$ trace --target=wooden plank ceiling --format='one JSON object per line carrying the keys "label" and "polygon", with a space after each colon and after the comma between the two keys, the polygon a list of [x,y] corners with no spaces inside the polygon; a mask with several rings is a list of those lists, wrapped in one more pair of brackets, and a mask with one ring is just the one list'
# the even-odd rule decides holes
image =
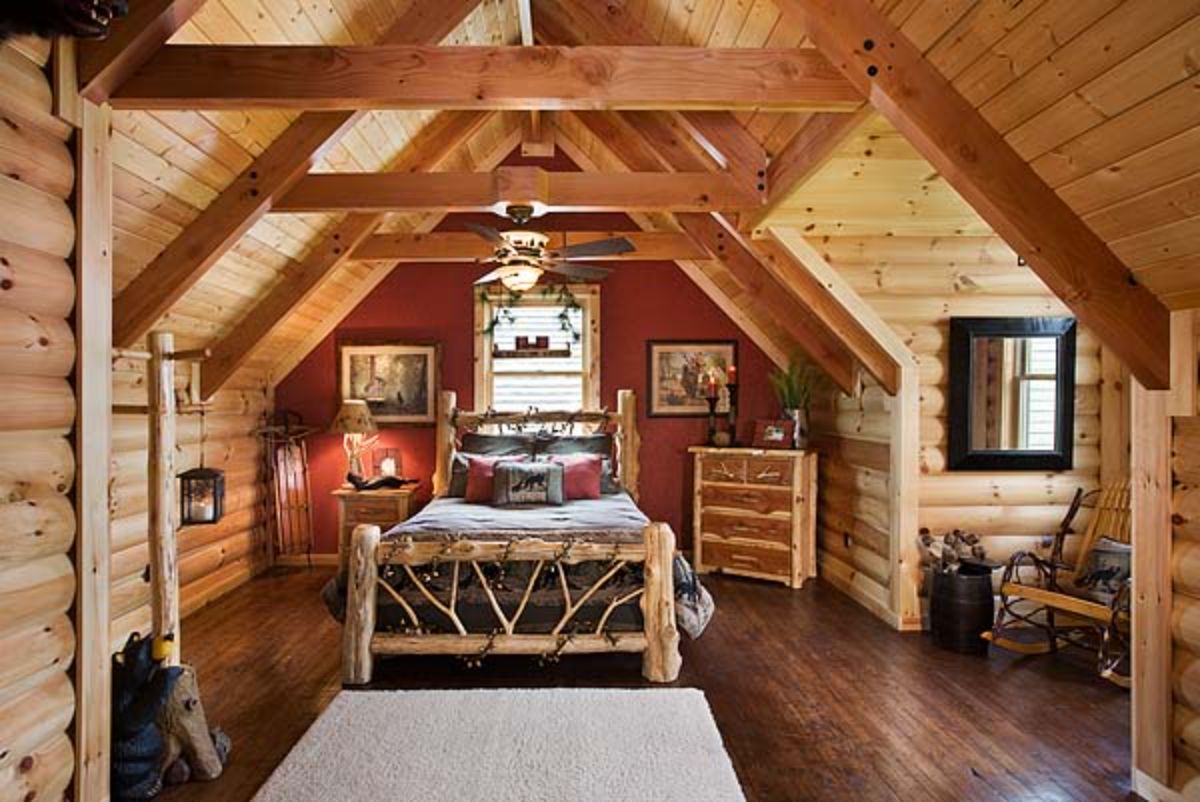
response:
{"label": "wooden plank ceiling", "polygon": [[[1094,2],[958,0],[874,1],[1055,191],[1169,307],[1200,307],[1200,0],[1098,0]],[[851,131],[834,132],[827,114],[743,110],[721,113],[747,132],[750,152],[709,114],[669,113],[670,125],[655,147],[680,145],[719,169],[755,171],[766,159],[791,194],[771,199],[770,217],[747,216],[742,225],[788,225],[810,236],[993,236],[991,229],[899,134],[879,117],[862,114]],[[118,293],[297,117],[292,111],[119,111],[114,113],[116,288]],[[596,13],[634,33],[619,43],[775,49],[810,46],[798,22],[769,0],[627,0],[602,7],[576,0],[533,0],[533,13],[545,44],[584,43],[561,37]],[[328,237],[344,216],[336,213],[274,214],[260,220],[162,319],[186,348],[217,342]],[[209,0],[170,43],[371,45],[417,0],[334,0],[321,4],[283,4],[259,0]],[[282,376],[390,269],[391,263],[346,261],[264,339],[247,365]],[[315,173],[378,172],[388,168],[435,111],[375,111],[367,114],[320,160]],[[790,350],[787,332],[717,261],[684,262],[685,270],[777,356]],[[437,168],[441,171],[489,171],[519,142],[529,114],[499,111]],[[510,46],[522,42],[516,0],[483,0],[443,44]],[[541,115],[541,125],[557,130],[560,147],[585,169],[624,170],[630,162],[598,140],[594,126],[566,112]],[[413,212],[384,214],[379,234],[428,231],[438,217]],[[639,216],[646,227],[675,230],[661,215]],[[832,158],[808,165],[801,157],[826,147]]]}

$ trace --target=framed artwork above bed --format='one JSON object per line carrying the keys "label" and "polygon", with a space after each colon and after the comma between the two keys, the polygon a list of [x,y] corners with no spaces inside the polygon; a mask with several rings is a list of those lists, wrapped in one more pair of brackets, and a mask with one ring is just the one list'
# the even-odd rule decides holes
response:
{"label": "framed artwork above bed", "polygon": [[647,342],[648,377],[647,384],[649,398],[648,415],[661,417],[670,416],[684,417],[705,416],[709,413],[707,400],[709,376],[714,378],[719,388],[718,415],[728,412],[728,393],[725,388],[729,368],[737,364],[737,340],[660,340]]}
{"label": "framed artwork above bed", "polygon": [[383,425],[433,425],[436,421],[436,401],[439,389],[440,349],[436,344],[347,343],[339,345],[339,386],[341,399],[360,399],[366,401],[376,423]]}

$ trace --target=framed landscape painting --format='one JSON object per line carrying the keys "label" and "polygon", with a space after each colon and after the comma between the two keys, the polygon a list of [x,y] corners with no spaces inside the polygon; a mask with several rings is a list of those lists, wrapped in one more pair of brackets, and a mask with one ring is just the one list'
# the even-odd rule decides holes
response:
{"label": "framed landscape painting", "polygon": [[728,393],[725,389],[728,368],[737,364],[737,341],[698,341],[648,341],[648,387],[649,401],[648,416],[706,416],[709,412],[707,401],[709,376],[716,380],[718,392],[717,414],[728,412]]}
{"label": "framed landscape painting", "polygon": [[342,344],[339,349],[339,366],[341,399],[365,399],[376,423],[381,425],[418,424],[433,424],[436,420],[436,400],[438,392],[439,350],[438,345],[374,344]]}

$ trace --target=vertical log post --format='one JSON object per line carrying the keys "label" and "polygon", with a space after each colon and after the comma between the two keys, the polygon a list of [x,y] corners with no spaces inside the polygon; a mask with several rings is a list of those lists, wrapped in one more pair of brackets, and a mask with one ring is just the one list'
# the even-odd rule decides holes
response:
{"label": "vertical log post", "polygon": [[155,649],[165,651],[165,665],[179,665],[181,660],[179,597],[179,582],[177,562],[175,476],[174,450],[176,435],[176,411],[174,381],[173,334],[166,332],[154,332],[148,338],[151,357],[147,367],[148,416],[149,428],[149,536],[151,583],[151,616],[153,636],[159,641]]}
{"label": "vertical log post", "polygon": [[454,391],[442,391],[439,396],[438,402],[436,432],[436,459],[433,491],[435,496],[444,496],[448,489],[452,473],[452,462],[456,440],[456,432],[453,419],[458,397]]}
{"label": "vertical log post", "polygon": [[646,554],[644,569],[645,590],[641,600],[647,646],[643,656],[642,675],[649,681],[663,683],[677,680],[681,666],[678,630],[676,624],[673,573],[675,538],[669,526],[662,523],[650,523],[644,531]]}
{"label": "vertical log post", "polygon": [[372,676],[373,662],[371,643],[375,628],[378,585],[377,580],[376,550],[381,538],[381,528],[374,525],[358,525],[352,533],[348,581],[348,593],[343,632],[343,684],[348,686],[369,684]]}
{"label": "vertical log post", "polygon": [[618,395],[618,407],[619,431],[618,443],[619,477],[624,488],[635,501],[639,500],[639,463],[640,437],[637,427],[637,414],[636,395],[633,390],[619,390]]}

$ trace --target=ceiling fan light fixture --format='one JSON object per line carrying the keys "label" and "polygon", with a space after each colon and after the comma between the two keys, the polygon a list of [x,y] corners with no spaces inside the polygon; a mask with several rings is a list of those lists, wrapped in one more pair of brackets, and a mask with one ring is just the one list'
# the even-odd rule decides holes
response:
{"label": "ceiling fan light fixture", "polygon": [[538,282],[544,271],[534,267],[527,266],[516,269],[499,278],[504,287],[513,292],[525,292],[532,289]]}

